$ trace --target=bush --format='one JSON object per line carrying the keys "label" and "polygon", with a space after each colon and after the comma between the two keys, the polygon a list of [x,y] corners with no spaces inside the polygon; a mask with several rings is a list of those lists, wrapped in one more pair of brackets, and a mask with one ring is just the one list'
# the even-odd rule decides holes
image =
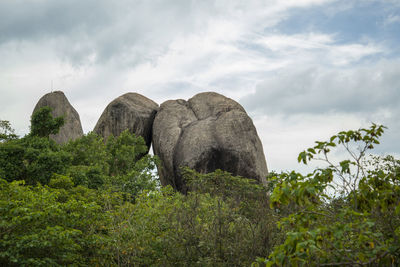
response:
{"label": "bush", "polygon": [[[286,234],[286,238],[282,245],[277,246],[267,259],[259,259],[257,263],[264,263],[268,266],[276,265],[309,266],[359,266],[363,265],[396,266],[400,264],[400,171],[400,162],[392,157],[373,157],[369,161],[365,153],[379,143],[378,138],[383,134],[384,126],[372,125],[369,129],[341,132],[337,135],[332,136],[328,142],[317,142],[316,146],[300,153],[298,160],[306,164],[309,160],[318,159],[327,163],[327,168],[317,169],[310,174],[304,175],[294,172],[281,174],[275,178],[278,182],[271,197],[271,207],[280,208],[291,203],[296,205],[296,211],[281,220],[278,224]],[[339,146],[343,147],[349,154],[349,158],[334,164],[329,157],[330,150]]]}
{"label": "bush", "polygon": [[127,205],[114,216],[114,228],[111,236],[114,242],[109,244],[109,252],[116,255],[115,264],[119,265],[168,266],[249,266],[255,257],[271,252],[274,245],[278,244],[282,237],[275,224],[278,218],[269,207],[267,194],[264,188],[247,179],[240,177],[234,177],[227,172],[219,171],[205,175],[189,170],[185,170],[185,176],[190,182],[191,191],[186,195],[173,191],[171,187],[166,187],[158,191],[145,192],[136,199],[135,205]]}
{"label": "bush", "polygon": [[110,214],[106,209],[101,196],[96,192],[83,187],[71,187],[71,179],[60,176],[49,182],[54,188],[39,185],[34,187],[25,185],[20,181],[14,181],[10,183],[1,178],[0,183],[0,266],[20,266],[24,265],[45,266],[73,265],[85,266],[103,262],[106,257],[101,248],[109,241],[106,230],[111,219]]}

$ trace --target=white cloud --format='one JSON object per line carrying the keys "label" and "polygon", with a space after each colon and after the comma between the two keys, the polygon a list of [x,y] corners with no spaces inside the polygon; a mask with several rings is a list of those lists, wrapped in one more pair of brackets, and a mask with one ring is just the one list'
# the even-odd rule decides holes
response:
{"label": "white cloud", "polygon": [[257,42],[263,45],[275,52],[286,51],[290,49],[325,49],[329,48],[329,46],[334,40],[332,35],[311,33],[306,34],[282,35],[275,35],[265,36],[261,38]]}
{"label": "white cloud", "polygon": [[[298,154],[304,150],[315,145],[315,141],[325,141],[338,132],[344,130],[355,129],[368,126],[368,122],[361,116],[345,114],[325,113],[323,114],[302,114],[284,115],[280,114],[257,116],[253,120],[259,135],[262,140],[269,170],[282,171],[289,171],[295,169],[302,172],[308,172],[317,166],[322,167],[320,163],[316,162],[308,166],[306,166],[297,162]],[[336,158],[336,155],[331,155]]]}
{"label": "white cloud", "polygon": [[358,61],[365,57],[375,55],[379,53],[383,53],[384,49],[378,45],[370,44],[350,44],[346,45],[331,46],[331,51],[328,52],[328,57],[330,62],[334,65],[340,66],[344,66]]}
{"label": "white cloud", "polygon": [[386,17],[383,24],[386,26],[387,25],[398,23],[400,23],[400,17],[399,15],[391,14],[387,17]]}
{"label": "white cloud", "polygon": [[342,130],[355,129],[362,127],[368,127],[373,122],[389,127],[382,139],[382,144],[377,147],[376,153],[387,153],[396,154],[400,149],[400,145],[397,140],[400,130],[400,124],[398,120],[400,116],[400,109],[398,105],[400,98],[400,62],[396,60],[384,60],[376,64],[343,69],[317,67],[301,69],[287,69],[257,85],[256,93],[242,98],[240,102],[245,106],[253,118],[264,145],[270,169],[281,170],[287,168],[295,168],[304,171],[311,170],[296,163],[297,155],[301,150],[312,146],[315,140],[326,140],[332,135]]}
{"label": "white cloud", "polygon": [[365,57],[385,52],[384,49],[379,45],[371,42],[366,44],[359,43],[341,44],[336,44],[335,35],[310,32],[304,34],[282,35],[273,34],[264,36],[257,40],[256,42],[268,49],[272,50],[275,54],[279,54],[281,58],[292,59],[292,61],[313,62],[317,62],[321,64],[344,66],[358,61]]}
{"label": "white cloud", "polygon": [[396,100],[400,99],[400,60],[383,60],[372,65],[367,64],[350,68],[340,68],[324,67],[316,64],[312,65],[308,65],[298,68],[287,68],[276,73],[278,75],[270,76],[257,86],[256,93],[248,95],[242,99],[243,103],[250,109],[257,110],[268,113],[279,113],[288,114],[292,113],[341,112],[356,112],[373,113],[381,109],[390,108],[397,110],[398,104]]}

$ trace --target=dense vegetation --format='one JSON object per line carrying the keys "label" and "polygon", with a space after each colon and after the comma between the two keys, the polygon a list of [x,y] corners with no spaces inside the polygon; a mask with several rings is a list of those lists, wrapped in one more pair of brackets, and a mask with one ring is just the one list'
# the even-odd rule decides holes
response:
{"label": "dense vegetation", "polygon": [[[174,191],[169,187],[160,188],[155,171],[157,159],[149,155],[140,157],[148,151],[143,140],[126,131],[117,137],[104,140],[92,133],[64,145],[58,145],[48,137],[56,133],[63,122],[62,118],[52,118],[50,109],[44,107],[31,117],[31,133],[21,138],[17,137],[7,121],[0,121],[0,266],[56,266],[60,265],[93,266],[269,266],[343,266],[372,265],[392,266],[400,265],[400,161],[390,156],[384,157],[368,156],[367,151],[377,144],[385,128],[374,124],[371,128],[338,133],[327,142],[321,142],[299,155],[299,161],[307,163],[311,160],[323,160],[327,166],[305,175],[296,172],[272,173],[269,178],[269,188],[264,188],[252,180],[235,177],[221,170],[208,174],[201,174],[189,169],[182,170],[190,191],[185,195]],[[329,157],[330,150],[342,147],[349,153],[349,158],[334,164]]]}

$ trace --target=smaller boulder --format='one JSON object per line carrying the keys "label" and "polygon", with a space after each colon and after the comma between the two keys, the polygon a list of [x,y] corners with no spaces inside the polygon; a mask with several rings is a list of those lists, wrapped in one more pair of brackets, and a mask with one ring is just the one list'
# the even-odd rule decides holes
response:
{"label": "smaller boulder", "polygon": [[53,117],[57,117],[64,116],[64,125],[60,129],[59,133],[55,135],[50,135],[50,138],[59,144],[63,144],[71,140],[74,140],[84,135],[81,123],[79,114],[70,103],[62,91],[56,91],[47,94],[42,97],[38,102],[35,107],[33,113],[37,111],[44,106],[48,106],[52,109],[52,113]]}
{"label": "smaller boulder", "polygon": [[153,120],[159,108],[158,104],[144,96],[136,93],[127,93],[115,99],[105,108],[94,129],[94,132],[106,139],[111,135],[115,136],[119,136],[124,130],[128,129],[129,131],[137,136],[142,136],[144,139],[148,148],[150,148],[151,142]]}

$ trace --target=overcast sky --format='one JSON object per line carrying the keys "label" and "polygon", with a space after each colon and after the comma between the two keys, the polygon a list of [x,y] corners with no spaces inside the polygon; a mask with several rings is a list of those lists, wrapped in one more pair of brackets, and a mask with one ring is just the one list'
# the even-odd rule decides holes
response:
{"label": "overcast sky", "polygon": [[20,135],[28,133],[31,112],[41,96],[53,90],[62,90],[80,115],[84,131],[91,131],[107,104],[117,97],[127,92],[138,92],[160,104],[169,99],[187,99],[200,92],[207,91],[219,92],[241,103],[254,121],[263,145],[269,169],[278,171],[302,168],[296,162],[298,153],[318,140],[324,140],[339,131],[367,126],[372,122],[384,124],[389,128],[377,153],[400,154],[400,0],[265,0],[261,1],[207,0],[122,0],[118,1],[92,0],[53,1],[49,0],[0,0],[0,119],[9,120]]}

